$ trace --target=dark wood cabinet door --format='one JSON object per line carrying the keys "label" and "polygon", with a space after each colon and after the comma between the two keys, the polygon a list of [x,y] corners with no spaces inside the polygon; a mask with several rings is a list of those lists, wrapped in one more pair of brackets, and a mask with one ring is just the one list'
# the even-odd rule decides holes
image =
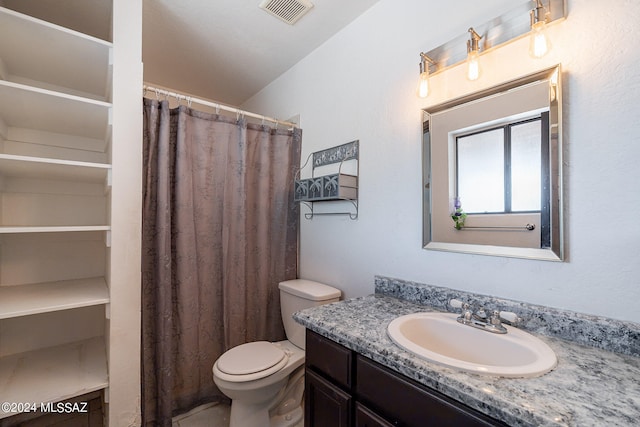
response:
{"label": "dark wood cabinet door", "polygon": [[355,417],[355,427],[394,427],[394,425],[384,419],[364,406],[356,402]]}
{"label": "dark wood cabinet door", "polygon": [[351,395],[339,388],[307,368],[305,375],[306,390],[305,397],[305,427],[350,427],[352,418],[351,414],[352,402]]}

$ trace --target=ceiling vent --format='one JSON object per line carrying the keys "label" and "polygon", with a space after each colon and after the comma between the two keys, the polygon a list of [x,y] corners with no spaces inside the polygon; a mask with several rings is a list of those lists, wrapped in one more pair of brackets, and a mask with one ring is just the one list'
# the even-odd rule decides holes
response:
{"label": "ceiling vent", "polygon": [[259,6],[263,10],[287,23],[292,25],[310,10],[314,6],[309,0],[263,0]]}

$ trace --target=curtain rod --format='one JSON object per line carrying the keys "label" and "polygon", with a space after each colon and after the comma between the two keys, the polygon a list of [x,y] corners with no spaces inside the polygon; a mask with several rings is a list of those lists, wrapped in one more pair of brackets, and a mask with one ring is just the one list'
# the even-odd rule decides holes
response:
{"label": "curtain rod", "polygon": [[161,95],[175,98],[179,101],[182,100],[187,101],[188,104],[195,103],[213,108],[217,111],[222,110],[234,113],[238,115],[252,117],[263,121],[267,121],[293,128],[297,127],[297,124],[291,122],[283,121],[262,115],[246,111],[233,107],[222,104],[201,99],[190,96],[146,85],[143,85],[143,94],[147,94],[147,91],[155,93],[158,98]]}

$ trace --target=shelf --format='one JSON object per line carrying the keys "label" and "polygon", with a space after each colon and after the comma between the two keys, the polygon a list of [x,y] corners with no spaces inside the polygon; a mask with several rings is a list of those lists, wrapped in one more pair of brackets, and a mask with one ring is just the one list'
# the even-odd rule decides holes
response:
{"label": "shelf", "polygon": [[4,8],[0,7],[0,59],[4,64],[5,71],[8,75],[3,79],[15,81],[15,77],[31,80],[63,88],[68,88],[72,92],[90,94],[102,100],[107,99],[111,74],[109,65],[112,43],[99,39]]}
{"label": "shelf", "polygon": [[106,164],[74,161],[13,155],[4,154],[0,154],[0,175],[24,178],[31,178],[78,181],[102,183],[106,183],[111,166]]}
{"label": "shelf", "polygon": [[0,121],[4,121],[5,125],[9,127],[23,128],[103,140],[107,140],[110,130],[110,103],[98,101],[58,92],[0,80]]}
{"label": "shelf", "polygon": [[326,201],[349,200],[357,200],[358,176],[337,173],[308,179],[295,180],[294,185],[295,189],[294,196],[294,201],[307,202]]}
{"label": "shelf", "polygon": [[11,318],[15,317],[76,308],[94,305],[105,304],[109,302],[108,290],[104,278],[92,278],[13,286],[0,286],[0,319]]}
{"label": "shelf", "polygon": [[[54,402],[71,398],[107,387],[108,381],[105,343],[102,336],[90,339],[54,347],[12,355],[0,358],[0,402],[29,402],[38,405],[42,402]],[[0,419],[13,415],[12,413],[5,413],[0,410]]]}
{"label": "shelf", "polygon": [[9,234],[32,233],[49,233],[72,232],[95,231],[108,231],[112,228],[107,225],[90,225],[88,226],[0,226],[0,234]]}
{"label": "shelf", "polygon": [[[310,154],[305,163],[297,172],[294,181],[294,201],[304,204],[309,207],[309,213],[304,213],[305,219],[312,219],[316,216],[346,216],[355,221],[358,217],[359,139],[351,142]],[[313,209],[316,202],[350,202],[353,208],[348,211],[338,211],[318,212]],[[337,165],[337,172],[320,176],[315,176],[316,168]],[[311,157],[313,157],[311,165],[312,169],[312,178],[300,179],[300,173],[308,163]],[[345,162],[355,162],[355,174],[347,174],[342,172],[342,168]]]}

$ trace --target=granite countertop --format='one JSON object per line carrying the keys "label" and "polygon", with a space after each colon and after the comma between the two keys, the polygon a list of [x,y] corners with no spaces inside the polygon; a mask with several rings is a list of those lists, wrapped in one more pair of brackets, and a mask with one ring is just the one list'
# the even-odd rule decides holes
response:
{"label": "granite countertop", "polygon": [[416,312],[437,311],[428,307],[385,295],[376,294],[307,309],[295,314],[294,319],[308,328],[390,368],[490,416],[514,426],[632,426],[640,420],[640,358],[583,345],[567,340],[533,333],[550,346],[557,355],[558,365],[554,370],[540,377],[524,379],[512,379],[466,373],[420,359],[395,345],[386,334],[388,323],[399,316]]}

